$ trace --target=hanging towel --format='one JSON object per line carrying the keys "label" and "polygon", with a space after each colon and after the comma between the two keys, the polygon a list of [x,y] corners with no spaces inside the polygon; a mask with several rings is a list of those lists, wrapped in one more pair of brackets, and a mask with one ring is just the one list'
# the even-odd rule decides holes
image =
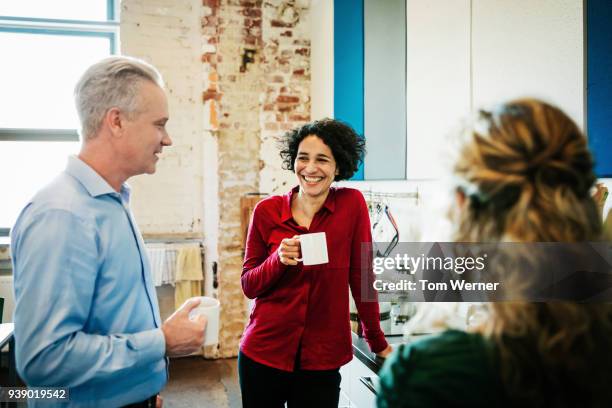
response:
{"label": "hanging towel", "polygon": [[188,299],[192,297],[202,296],[202,281],[177,281],[175,288],[175,309],[177,309]]}
{"label": "hanging towel", "polygon": [[202,281],[203,279],[201,250],[199,245],[194,246],[186,246],[179,248],[176,257],[176,262],[175,279],[176,283],[175,290],[175,307],[178,308],[189,298],[202,295]]}
{"label": "hanging towel", "polygon": [[186,246],[178,249],[176,264],[176,272],[175,281],[200,281],[203,279],[201,250],[198,244],[197,246]]}

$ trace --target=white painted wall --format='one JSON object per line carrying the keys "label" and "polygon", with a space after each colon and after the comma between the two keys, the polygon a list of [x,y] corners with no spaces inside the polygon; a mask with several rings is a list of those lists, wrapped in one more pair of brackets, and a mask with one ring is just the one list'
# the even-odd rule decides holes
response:
{"label": "white painted wall", "polygon": [[121,2],[121,53],[145,59],[157,67],[165,79],[169,102],[170,119],[167,126],[174,145],[165,149],[154,175],[142,175],[129,180],[134,190],[132,208],[142,233],[148,235],[169,235],[203,237],[203,170],[202,166],[204,123],[204,108],[200,102],[204,78],[200,61],[201,45],[201,0],[179,0],[171,2],[151,2],[143,0],[133,0]]}
{"label": "white painted wall", "polygon": [[333,0],[311,0],[310,10],[311,16],[310,20],[311,24],[311,115],[312,121],[326,117],[333,117],[333,79],[334,71],[333,62],[334,58],[333,51],[334,34],[333,31]]}
{"label": "white painted wall", "polygon": [[581,128],[584,124],[584,100],[585,96],[584,69],[583,4],[581,0],[473,0],[472,26],[473,30],[473,97],[475,107],[524,96],[533,96],[553,103],[566,112]]}
{"label": "white painted wall", "polygon": [[442,168],[444,140],[466,113],[470,111],[470,0],[439,0],[433,1],[407,0],[407,179],[431,179],[439,177],[443,172]]}

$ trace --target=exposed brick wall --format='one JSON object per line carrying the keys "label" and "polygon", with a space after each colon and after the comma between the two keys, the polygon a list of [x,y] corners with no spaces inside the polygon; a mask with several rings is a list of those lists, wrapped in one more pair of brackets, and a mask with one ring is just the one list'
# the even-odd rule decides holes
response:
{"label": "exposed brick wall", "polygon": [[278,1],[203,0],[203,51],[201,59],[209,78],[202,97],[216,119],[218,142],[218,172],[220,217],[218,237],[219,298],[223,306],[222,311],[220,357],[235,356],[247,316],[240,283],[242,264],[242,252],[240,236],[240,196],[252,192],[272,192],[287,189],[285,172],[280,171],[280,161],[275,139],[285,131],[309,119],[310,106],[309,93],[309,62],[310,46],[307,18],[308,2]]}
{"label": "exposed brick wall", "polygon": [[240,283],[242,260],[239,199],[242,195],[258,190],[258,168],[260,137],[258,112],[260,95],[263,84],[261,66],[259,60],[258,49],[261,45],[260,29],[261,19],[253,18],[253,14],[260,10],[261,2],[222,1],[217,13],[218,39],[216,59],[221,97],[218,103],[219,119],[218,139],[219,143],[219,198],[221,207],[219,229],[219,298],[222,304],[227,305],[222,314],[220,345],[219,354],[224,357],[236,355],[238,343],[241,336],[246,318],[246,309]]}
{"label": "exposed brick wall", "polygon": [[295,175],[281,169],[277,146],[277,136],[310,120],[310,27],[308,7],[309,1],[272,0],[265,2],[263,9],[263,59],[266,87],[260,109],[262,143],[260,151],[261,168],[260,175],[260,191],[270,193],[283,193],[294,184]]}
{"label": "exposed brick wall", "polygon": [[[250,192],[284,192],[290,187],[291,173],[282,170],[275,139],[284,132],[308,120],[310,111],[310,39],[307,0],[122,0],[122,51],[148,60],[158,66],[167,80],[173,126],[170,130],[175,141],[156,176],[137,180],[138,194],[148,201],[134,210],[144,231],[171,232],[177,229],[175,221],[168,223],[159,216],[178,211],[182,217],[183,230],[203,234],[206,242],[206,259],[209,284],[212,262],[218,262],[218,296],[222,305],[220,343],[219,350],[206,350],[209,357],[228,357],[237,355],[238,344],[248,316],[240,284],[242,258],[239,197]],[[151,202],[150,195],[164,196],[164,189],[181,195]],[[186,206],[198,208],[185,211]]]}

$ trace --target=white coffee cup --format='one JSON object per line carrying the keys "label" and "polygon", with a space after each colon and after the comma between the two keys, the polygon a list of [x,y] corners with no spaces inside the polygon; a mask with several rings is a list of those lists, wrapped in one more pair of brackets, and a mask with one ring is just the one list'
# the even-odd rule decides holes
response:
{"label": "white coffee cup", "polygon": [[220,303],[217,299],[210,297],[204,296],[199,298],[201,301],[198,306],[190,311],[189,318],[193,320],[199,315],[203,315],[207,318],[207,322],[205,330],[205,336],[203,346],[208,346],[218,344],[219,338]]}
{"label": "white coffee cup", "polygon": [[317,233],[303,234],[299,236],[300,246],[302,256],[301,260],[305,266],[314,265],[325,264],[329,262],[328,256],[326,236],[325,232],[319,232]]}

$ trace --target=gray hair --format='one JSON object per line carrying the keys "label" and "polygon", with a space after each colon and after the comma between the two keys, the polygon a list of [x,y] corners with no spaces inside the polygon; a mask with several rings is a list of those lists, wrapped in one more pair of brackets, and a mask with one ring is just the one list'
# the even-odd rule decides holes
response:
{"label": "gray hair", "polygon": [[155,67],[139,59],[123,56],[112,56],[98,62],[88,68],[77,83],[74,91],[75,103],[81,124],[81,139],[86,140],[92,138],[99,129],[105,115],[110,108],[117,107],[131,119],[138,113],[138,104],[137,97],[140,84],[144,81],[150,81],[163,88],[164,84],[160,73]]}

